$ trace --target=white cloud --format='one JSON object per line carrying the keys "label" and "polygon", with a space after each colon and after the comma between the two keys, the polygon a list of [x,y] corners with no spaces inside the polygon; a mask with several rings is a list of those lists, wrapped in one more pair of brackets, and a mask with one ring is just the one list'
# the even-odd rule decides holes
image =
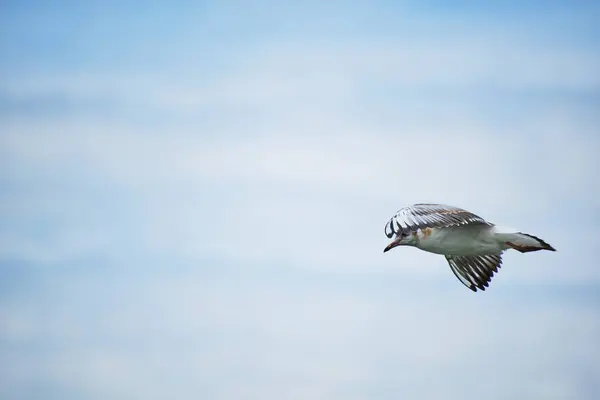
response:
{"label": "white cloud", "polygon": [[[31,377],[84,397],[126,398],[136,394],[155,399],[174,392],[186,399],[193,393],[202,393],[211,398],[267,398],[315,396],[319,398],[366,398],[376,392],[378,397],[391,398],[402,392],[414,398],[450,397],[479,398],[483,392],[495,399],[510,397],[544,398],[550,390],[558,398],[584,397],[586,387],[592,387],[599,372],[594,360],[599,356],[593,345],[600,328],[593,305],[562,298],[548,298],[548,302],[518,294],[511,300],[504,296],[478,296],[466,291],[444,291],[444,302],[435,294],[438,289],[428,286],[413,287],[398,277],[345,278],[340,275],[284,273],[261,276],[248,273],[214,276],[188,271],[169,274],[91,273],[97,278],[73,277],[60,279],[47,272],[37,298],[4,310],[3,320],[22,326],[14,336],[6,325],[1,339],[10,346],[45,343],[50,346],[65,346],[42,354],[33,350],[8,359],[2,371],[8,382],[26,382]],[[56,285],[62,289],[56,297]]]}
{"label": "white cloud", "polygon": [[[236,262],[256,264],[287,262],[302,268],[364,271],[404,264],[414,274],[448,274],[443,258],[406,251],[380,257],[385,241],[382,225],[398,207],[415,202],[430,201],[461,205],[501,225],[509,225],[544,238],[560,250],[557,254],[506,256],[508,268],[501,273],[507,281],[554,281],[583,282],[600,277],[591,263],[584,262],[567,269],[558,267],[576,259],[591,259],[592,254],[562,233],[572,204],[583,205],[575,212],[591,213],[600,195],[589,183],[594,180],[597,140],[567,113],[528,122],[523,136],[500,136],[493,126],[455,126],[396,133],[394,126],[372,128],[366,123],[333,113],[330,120],[314,120],[318,133],[303,126],[286,126],[285,120],[250,132],[248,137],[197,135],[189,129],[168,135],[161,132],[119,131],[104,126],[14,124],[2,138],[2,147],[13,171],[8,178],[33,182],[50,182],[66,189],[55,194],[46,183],[37,190],[40,196],[11,199],[12,211],[34,220],[50,213],[62,220],[63,229],[53,231],[53,240],[27,238],[28,232],[4,234],[3,255],[32,261],[70,259],[89,254],[107,253],[114,257],[174,254],[188,260],[201,260],[208,255]],[[593,243],[592,229],[584,226],[580,231],[583,242]],[[541,263],[550,263],[557,268],[530,267]],[[100,203],[97,195],[108,196]]]}
{"label": "white cloud", "polygon": [[[385,242],[381,226],[398,207],[418,201],[436,201],[460,205],[502,225],[513,226],[545,238],[561,251],[549,257],[521,257],[519,263],[576,258],[574,242],[561,236],[570,204],[583,202],[582,214],[598,202],[599,193],[588,184],[594,179],[596,139],[587,133],[578,134],[578,141],[571,138],[579,123],[568,117],[553,119],[548,127],[539,119],[524,128],[531,134],[508,138],[498,135],[490,125],[478,131],[468,126],[436,131],[422,130],[394,134],[393,126],[384,131],[331,113],[331,120],[316,124],[327,132],[313,132],[303,127],[272,126],[249,133],[249,137],[205,137],[184,131],[169,135],[152,132],[116,132],[107,127],[53,126],[49,128],[32,124],[14,125],[3,138],[3,148],[15,172],[9,176],[34,182],[48,181],[67,188],[64,193],[47,198],[24,198],[21,214],[60,212],[75,234],[63,229],[46,249],[34,243],[15,245],[22,237],[11,234],[3,253],[31,259],[28,254],[79,253],[76,247],[93,249],[113,254],[124,252],[149,252],[198,259],[210,254],[234,261],[273,262],[292,260],[297,265],[312,268],[370,269]],[[443,260],[403,252],[383,260],[396,263],[443,264]],[[592,267],[582,267],[548,275],[555,279],[585,279],[598,276]],[[102,206],[94,195],[77,196],[79,191],[112,194]],[[52,193],[43,185],[40,194]],[[529,279],[538,279],[539,269]]]}
{"label": "white cloud", "polygon": [[260,109],[265,107],[285,112],[288,107],[310,108],[310,103],[340,104],[352,103],[370,89],[391,90],[398,95],[409,90],[422,91],[436,89],[454,94],[464,90],[508,91],[543,90],[591,92],[600,88],[600,79],[596,71],[600,62],[598,54],[587,47],[527,34],[517,29],[510,33],[505,32],[506,25],[491,25],[486,35],[479,35],[467,28],[455,25],[447,27],[422,26],[423,21],[416,23],[407,19],[404,23],[410,27],[396,34],[371,37],[285,38],[278,40],[271,37],[254,45],[228,52],[206,53],[200,49],[190,56],[188,48],[180,50],[184,55],[173,55],[172,64],[132,69],[68,71],[64,73],[19,75],[1,82],[3,90],[14,99],[27,99],[51,94],[82,103],[99,100],[124,109],[139,108],[166,111],[176,115],[195,113],[204,108],[226,107]]}

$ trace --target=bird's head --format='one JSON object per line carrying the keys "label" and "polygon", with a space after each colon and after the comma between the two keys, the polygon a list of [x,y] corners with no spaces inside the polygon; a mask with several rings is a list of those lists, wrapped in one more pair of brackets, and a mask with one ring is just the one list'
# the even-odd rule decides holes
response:
{"label": "bird's head", "polygon": [[416,240],[415,236],[408,232],[400,231],[396,235],[393,239],[384,250],[384,253],[398,246],[405,245],[411,246],[415,244]]}

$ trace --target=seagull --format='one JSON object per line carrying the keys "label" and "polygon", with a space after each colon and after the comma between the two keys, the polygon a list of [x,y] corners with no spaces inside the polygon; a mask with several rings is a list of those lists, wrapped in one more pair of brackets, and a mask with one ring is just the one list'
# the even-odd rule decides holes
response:
{"label": "seagull", "polygon": [[431,253],[444,255],[452,271],[462,284],[477,293],[477,289],[484,291],[489,285],[492,278],[501,266],[503,251],[513,249],[523,253],[542,250],[557,251],[553,247],[538,237],[507,228],[501,228],[470,212],[460,208],[443,204],[425,204],[421,203],[402,208],[394,214],[385,226],[385,233],[388,238],[394,238],[384,249],[384,253],[398,246],[412,246]]}

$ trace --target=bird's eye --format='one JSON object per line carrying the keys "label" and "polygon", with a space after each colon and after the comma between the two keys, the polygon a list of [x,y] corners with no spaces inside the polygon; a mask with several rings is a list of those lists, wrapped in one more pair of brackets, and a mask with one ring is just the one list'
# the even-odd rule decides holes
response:
{"label": "bird's eye", "polygon": [[401,232],[401,237],[404,238],[408,236],[408,233],[406,232]]}

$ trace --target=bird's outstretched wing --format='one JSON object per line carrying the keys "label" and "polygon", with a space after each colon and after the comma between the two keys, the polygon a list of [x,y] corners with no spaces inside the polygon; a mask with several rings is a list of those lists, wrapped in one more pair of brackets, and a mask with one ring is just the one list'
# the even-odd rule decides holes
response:
{"label": "bird's outstretched wing", "polygon": [[425,228],[446,227],[473,224],[481,224],[492,225],[479,216],[460,208],[441,204],[417,204],[400,209],[387,223],[385,227],[385,234],[389,239],[400,232],[410,232]]}
{"label": "bird's outstretched wing", "polygon": [[502,261],[501,254],[496,255],[478,256],[450,256],[446,255],[446,258],[454,275],[466,286],[470,289],[475,292],[479,289],[483,291],[488,287],[494,274],[501,266]]}

